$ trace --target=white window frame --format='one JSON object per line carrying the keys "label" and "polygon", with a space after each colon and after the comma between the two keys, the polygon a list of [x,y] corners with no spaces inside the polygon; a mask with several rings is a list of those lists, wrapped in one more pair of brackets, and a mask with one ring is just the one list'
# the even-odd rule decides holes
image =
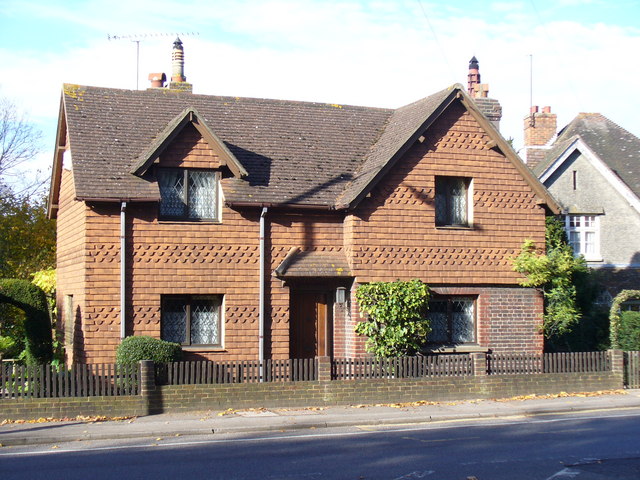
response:
{"label": "white window frame", "polygon": [[[599,215],[566,215],[565,220],[565,228],[569,242],[576,256],[582,255],[588,261],[601,261],[602,259],[600,252],[600,219]],[[588,234],[593,234],[593,238],[591,244],[593,248],[589,252]],[[578,236],[577,241],[572,237]]]}
{"label": "white window frame", "polygon": [[[224,349],[225,321],[225,296],[220,294],[202,295],[192,295],[182,294],[174,295],[161,295],[161,339],[165,340],[174,341],[165,337],[163,330],[163,324],[165,320],[163,316],[163,312],[165,301],[181,302],[185,306],[186,324],[186,328],[185,337],[180,344],[188,349],[192,347],[199,348],[203,348]],[[191,338],[191,332],[193,321],[191,310],[193,303],[200,299],[207,299],[217,301],[217,314],[218,320],[217,331],[218,343],[192,343]]]}
{"label": "white window frame", "polygon": [[[473,222],[473,179],[469,177],[436,175],[434,184],[435,188],[435,219],[436,227],[472,228]],[[441,188],[448,187],[450,183],[456,181],[460,181],[464,183],[465,191],[464,198],[465,204],[465,218],[463,223],[456,223],[453,221],[452,202],[452,198],[449,191],[441,191]],[[447,218],[443,219],[438,219],[438,206],[442,201],[445,205]]]}
{"label": "white window frame", "polygon": [[[476,345],[478,336],[477,325],[477,298],[473,296],[463,295],[439,295],[432,298],[431,302],[445,303],[446,307],[445,319],[446,339],[441,339],[431,340],[427,335],[427,344],[444,345]],[[470,323],[472,338],[462,342],[455,342],[454,335],[455,335],[454,328],[455,328],[453,316],[456,312],[453,311],[453,302],[464,302],[470,304],[471,312]],[[429,317],[429,310],[426,315]]]}

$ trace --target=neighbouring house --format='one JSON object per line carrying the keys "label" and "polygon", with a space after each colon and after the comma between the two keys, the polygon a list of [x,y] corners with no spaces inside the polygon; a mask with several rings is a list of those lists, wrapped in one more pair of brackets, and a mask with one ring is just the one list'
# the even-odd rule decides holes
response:
{"label": "neighbouring house", "polygon": [[606,302],[623,289],[639,289],[640,283],[640,139],[599,113],[581,113],[556,135],[556,117],[547,106],[541,112],[534,106],[524,121],[526,161],[553,196],[562,209],[569,241],[575,253],[583,255],[589,267],[595,269],[604,288],[600,301]]}
{"label": "neighbouring house", "polygon": [[136,91],[65,84],[63,88],[49,202],[49,215],[58,219],[58,309],[69,362],[110,362],[123,336],[143,334],[181,343],[190,358],[219,360],[364,356],[364,340],[354,334],[354,327],[361,319],[353,292],[365,282],[421,279],[435,292],[430,310],[433,332],[425,341],[429,348],[440,351],[542,351],[543,340],[539,330],[543,305],[539,291],[521,287],[511,262],[527,237],[543,244],[546,214],[558,206],[459,84],[395,110],[342,105],[192,94],[183,72],[180,43],[174,45],[174,74],[167,89],[164,74],[150,74],[154,88]]}

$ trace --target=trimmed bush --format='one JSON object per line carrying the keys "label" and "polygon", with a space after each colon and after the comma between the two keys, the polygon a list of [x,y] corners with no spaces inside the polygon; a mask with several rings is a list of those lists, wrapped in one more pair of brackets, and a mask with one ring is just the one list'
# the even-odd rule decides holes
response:
{"label": "trimmed bush", "polygon": [[157,363],[167,363],[181,360],[182,356],[182,350],[180,344],[165,341],[148,336],[131,336],[124,339],[117,349],[116,354],[116,362],[119,364],[133,364],[143,360],[151,360]]}
{"label": "trimmed bush", "polygon": [[619,346],[622,350],[629,351],[636,351],[640,350],[640,312],[632,311],[624,311],[620,313],[620,320],[618,330],[618,338]]}
{"label": "trimmed bush", "polygon": [[24,311],[26,316],[25,325],[25,358],[27,364],[45,364],[51,361],[53,352],[52,347],[52,328],[45,294],[42,289],[26,280],[14,279],[0,279],[0,303],[8,303]]}

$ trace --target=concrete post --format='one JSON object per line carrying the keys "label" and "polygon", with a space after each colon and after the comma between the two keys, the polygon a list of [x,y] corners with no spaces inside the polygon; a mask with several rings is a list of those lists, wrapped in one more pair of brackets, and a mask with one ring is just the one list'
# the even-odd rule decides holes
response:
{"label": "concrete post", "polygon": [[472,359],[473,371],[474,376],[487,376],[487,357],[485,353],[478,352],[474,352],[470,354]]}
{"label": "concrete post", "polygon": [[317,357],[318,365],[318,381],[325,382],[331,382],[331,361],[330,357],[326,356]]}
{"label": "concrete post", "polygon": [[620,383],[620,388],[624,387],[625,380],[624,375],[624,351],[617,349],[609,349],[608,352],[610,357],[611,363],[611,368],[613,373],[618,379]]}

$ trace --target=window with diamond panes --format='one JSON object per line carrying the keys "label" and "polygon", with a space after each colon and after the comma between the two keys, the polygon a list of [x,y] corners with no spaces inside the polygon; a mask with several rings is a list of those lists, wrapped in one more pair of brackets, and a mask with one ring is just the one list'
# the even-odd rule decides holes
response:
{"label": "window with diamond panes", "polygon": [[161,339],[185,345],[221,346],[220,329],[222,297],[215,295],[213,296],[165,296],[162,300],[161,325]]}
{"label": "window with diamond panes", "polygon": [[178,169],[159,168],[157,174],[161,197],[160,206],[160,216],[164,218],[198,220],[218,220],[218,172],[213,171]]}
{"label": "window with diamond panes", "polygon": [[452,297],[450,298],[440,298],[432,300],[429,304],[428,317],[430,321],[430,326],[432,330],[427,339],[427,342],[433,344],[454,344],[475,343],[475,326],[474,299],[465,297]]}
{"label": "window with diamond panes", "polygon": [[435,204],[436,226],[469,226],[469,191],[470,179],[461,177],[451,177],[437,176],[435,180]]}

